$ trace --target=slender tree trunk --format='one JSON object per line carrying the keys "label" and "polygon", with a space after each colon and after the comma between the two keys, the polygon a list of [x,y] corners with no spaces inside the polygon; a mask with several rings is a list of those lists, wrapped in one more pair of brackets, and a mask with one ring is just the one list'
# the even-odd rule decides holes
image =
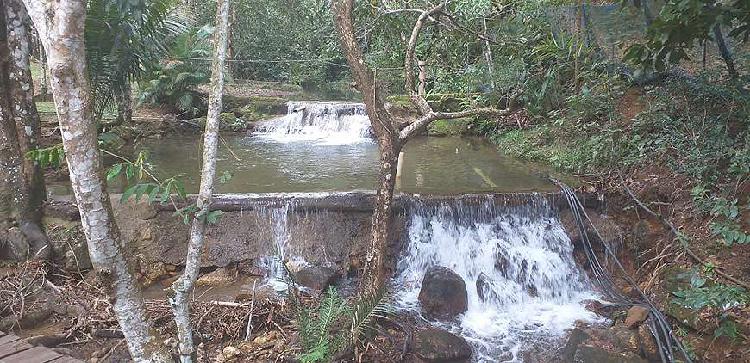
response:
{"label": "slender tree trunk", "polygon": [[410,96],[410,99],[422,116],[402,128],[396,122],[385,106],[385,97],[376,75],[366,64],[365,59],[356,39],[353,16],[354,0],[334,0],[332,4],[335,24],[342,48],[356,85],[362,95],[371,124],[379,146],[380,155],[379,164],[379,181],[374,212],[372,220],[372,239],[367,254],[360,290],[367,294],[372,294],[385,287],[388,276],[387,262],[390,239],[390,231],[393,217],[392,206],[399,154],[404,144],[412,137],[422,131],[433,121],[441,119],[453,119],[479,115],[496,116],[509,114],[509,110],[496,110],[492,108],[479,108],[457,112],[435,112],[421,93],[415,90],[414,67],[416,59],[415,51],[421,29],[431,16],[443,11],[444,3],[422,12],[415,24],[408,42],[404,65],[405,79],[405,87]]}
{"label": "slender tree trunk", "polygon": [[356,41],[352,16],[353,6],[353,0],[342,0],[333,2],[336,27],[339,34],[343,51],[351,68],[354,80],[364,99],[368,115],[378,142],[380,154],[379,165],[379,181],[371,228],[371,244],[368,249],[360,289],[366,294],[372,295],[385,286],[387,275],[385,266],[390,238],[390,231],[393,217],[392,206],[393,193],[396,180],[396,172],[398,156],[401,148],[401,143],[398,137],[398,131],[390,114],[386,109],[384,99],[374,74],[370,69],[365,66],[363,54]]}
{"label": "slender tree trunk", "polygon": [[487,64],[487,69],[489,74],[490,80],[490,85],[493,91],[495,89],[494,74],[494,67],[492,51],[490,43],[488,31],[487,26],[486,18],[482,17],[482,24],[484,39],[484,44],[485,48],[484,52],[485,60]]}
{"label": "slender tree trunk", "polygon": [[726,42],[722,32],[720,24],[716,23],[714,26],[713,30],[716,42],[721,55],[726,64],[727,68],[729,74],[732,79],[736,79],[738,76],[738,74],[735,67],[735,63],[731,52]]}
{"label": "slender tree trunk", "polygon": [[132,103],[132,89],[129,81],[125,80],[120,90],[118,86],[118,88],[115,92],[116,103],[117,111],[117,124],[130,124],[132,121],[133,112]]}
{"label": "slender tree trunk", "polygon": [[184,272],[178,280],[174,282],[169,299],[177,326],[180,356],[181,362],[192,362],[196,360],[190,320],[190,296],[199,273],[201,254],[203,247],[207,216],[212,198],[216,168],[216,158],[222,101],[224,78],[224,67],[227,49],[228,37],[229,0],[218,0],[217,4],[216,27],[214,41],[214,54],[212,66],[211,93],[209,97],[209,106],[204,135],[203,160],[200,189],[196,203],[199,211],[192,220],[189,243]]}
{"label": "slender tree trunk", "polygon": [[133,359],[137,362],[170,362],[171,358],[146,316],[141,289],[126,258],[119,230],[114,221],[109,197],[105,189],[105,184],[100,172],[101,167],[97,141],[97,129],[94,121],[86,69],[84,39],[84,24],[86,13],[86,2],[82,0],[60,0],[52,2],[41,0],[23,0],[43,43],[49,62],[52,89],[72,186],[81,217],[82,226],[87,240],[90,257],[100,280],[109,289],[108,293],[113,302],[113,308]]}
{"label": "slender tree trunk", "polygon": [[40,82],[40,93],[41,99],[46,101],[49,93],[49,89],[48,85],[49,83],[48,79],[47,62],[46,55],[40,40],[38,45],[39,49],[39,57],[41,77]]}
{"label": "slender tree trunk", "polygon": [[362,285],[368,294],[372,295],[385,285],[389,276],[387,266],[388,254],[391,238],[391,229],[393,217],[392,207],[397,168],[398,158],[401,147],[399,141],[386,137],[378,140],[380,155],[380,160],[379,180],[371,226],[371,244],[367,253]]}

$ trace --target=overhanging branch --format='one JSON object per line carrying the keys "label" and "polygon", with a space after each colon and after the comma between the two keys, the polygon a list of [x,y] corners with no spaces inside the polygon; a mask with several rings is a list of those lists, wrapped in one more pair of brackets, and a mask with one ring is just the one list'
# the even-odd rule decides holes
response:
{"label": "overhanging branch", "polygon": [[493,108],[478,108],[456,112],[437,112],[431,111],[418,119],[401,130],[399,134],[399,139],[404,142],[414,135],[420,132],[432,122],[438,120],[456,119],[460,118],[477,116],[496,117],[504,116],[510,114],[511,110],[509,109],[504,109],[500,110]]}

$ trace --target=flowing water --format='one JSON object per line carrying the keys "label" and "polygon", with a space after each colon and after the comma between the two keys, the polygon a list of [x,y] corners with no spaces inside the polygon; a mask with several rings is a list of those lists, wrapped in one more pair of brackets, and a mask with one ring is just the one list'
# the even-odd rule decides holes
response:
{"label": "flowing water", "polygon": [[256,127],[254,135],[258,138],[280,143],[297,142],[310,142],[316,145],[343,145],[372,142],[372,133],[370,123],[365,110],[364,104],[360,103],[308,102],[289,102],[287,115],[271,120],[259,123]]}
{"label": "flowing water", "polygon": [[468,310],[456,323],[440,324],[467,338],[475,347],[475,360],[481,362],[522,361],[520,353],[531,350],[553,350],[561,346],[559,341],[577,320],[594,321],[596,316],[584,308],[583,300],[595,298],[585,274],[576,265],[572,256],[572,244],[552,209],[542,197],[530,197],[513,207],[495,203],[492,199],[475,200],[471,203],[447,202],[427,204],[418,200],[413,203],[408,214],[407,246],[398,265],[398,274],[394,282],[397,287],[399,304],[404,309],[419,311],[418,296],[425,271],[432,266],[448,267],[465,280],[468,297]]}

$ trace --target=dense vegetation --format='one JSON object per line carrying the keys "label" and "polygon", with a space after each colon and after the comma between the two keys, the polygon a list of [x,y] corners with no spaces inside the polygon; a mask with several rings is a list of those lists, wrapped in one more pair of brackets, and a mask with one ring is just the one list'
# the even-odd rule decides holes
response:
{"label": "dense vegetation", "polygon": [[[748,287],[743,277],[750,239],[750,172],[750,1],[674,0],[652,3],[644,0],[594,4],[584,1],[540,0],[464,0],[448,2],[444,9],[426,18],[414,56],[426,69],[425,97],[432,109],[447,112],[478,108],[507,109],[510,113],[501,117],[473,116],[434,124],[428,133],[462,133],[487,137],[509,156],[547,164],[560,173],[575,174],[597,193],[610,195],[623,214],[654,213],[667,230],[649,252],[655,255],[636,278],[645,279],[669,264],[658,257],[657,243],[693,257],[680,262],[677,288],[647,291],[660,297],[664,306],[674,305],[700,314],[707,327],[691,335],[679,329],[688,344],[727,337],[731,346],[740,348],[747,336]],[[85,50],[98,149],[115,160],[105,174],[108,182],[120,178],[126,188],[122,198],[175,204],[176,214],[186,222],[216,223],[222,213],[190,205],[178,207],[175,199],[186,199],[178,176],[155,176],[144,153],[129,159],[111,145],[122,137],[111,129],[133,127],[131,103],[171,113],[184,120],[206,116],[210,104],[208,94],[215,27],[215,2],[156,0],[89,0],[86,7]],[[270,82],[278,88],[303,89],[304,97],[349,96],[356,85],[342,48],[328,0],[289,0],[265,2],[233,0],[225,71],[228,85],[251,91],[261,82]],[[406,84],[407,43],[417,17],[433,5],[427,1],[385,2],[358,2],[354,11],[356,38],[366,63],[388,95],[389,104],[411,116],[419,110],[409,103],[412,84]],[[313,309],[296,300],[296,322],[301,335],[302,362],[330,361],[338,355],[355,352],[371,333],[371,324],[384,309],[383,295],[365,296],[351,304],[331,289]],[[64,164],[63,147],[50,142],[25,154],[41,168]],[[244,131],[244,122],[234,119],[221,121]]]}

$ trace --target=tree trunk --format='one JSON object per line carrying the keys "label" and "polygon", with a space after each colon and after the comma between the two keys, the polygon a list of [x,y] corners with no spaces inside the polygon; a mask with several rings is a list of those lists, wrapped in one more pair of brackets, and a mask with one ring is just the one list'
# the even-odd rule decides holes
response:
{"label": "tree trunk", "polygon": [[24,156],[29,152],[38,148],[38,138],[41,134],[40,120],[34,100],[34,87],[30,69],[31,39],[27,22],[27,15],[24,5],[18,0],[7,0],[5,14],[8,27],[8,45],[11,52],[11,60],[9,76],[12,103],[11,106],[21,153],[23,160],[24,177],[28,186],[28,193],[30,198],[26,213],[36,223],[41,222],[41,204],[46,198],[46,191],[42,171],[38,163]]}
{"label": "tree trunk", "polygon": [[332,2],[336,27],[339,34],[343,52],[351,68],[351,72],[358,89],[362,93],[367,113],[378,142],[380,153],[379,183],[375,208],[372,220],[372,235],[371,244],[368,250],[360,290],[370,295],[384,287],[385,280],[387,276],[385,268],[392,218],[392,202],[398,156],[401,144],[398,135],[398,130],[395,126],[392,117],[385,107],[385,103],[380,87],[374,74],[365,64],[363,55],[354,35],[354,25],[352,15],[354,5],[352,0],[342,0]]}
{"label": "tree trunk", "polygon": [[353,16],[354,0],[337,0],[332,2],[335,24],[343,51],[351,70],[352,76],[358,89],[362,95],[371,124],[378,143],[380,152],[379,179],[375,208],[372,220],[372,240],[367,252],[364,275],[359,289],[368,294],[372,294],[385,287],[388,271],[386,267],[389,248],[392,219],[392,206],[399,154],[404,144],[412,137],[422,131],[433,121],[440,119],[452,119],[480,115],[506,115],[510,110],[501,111],[490,108],[480,108],[457,112],[434,112],[424,97],[415,87],[413,70],[415,63],[415,51],[421,29],[431,16],[443,11],[444,3],[422,12],[415,24],[408,42],[404,65],[405,79],[405,86],[412,102],[422,115],[403,128],[396,124],[394,119],[385,106],[384,96],[376,75],[366,64],[365,59],[356,39]]}
{"label": "tree trunk", "polygon": [[48,101],[49,90],[48,83],[49,85],[48,76],[47,63],[46,54],[40,41],[38,45],[39,49],[39,58],[41,75],[40,84],[40,96],[43,101]]}
{"label": "tree trunk", "polygon": [[132,91],[130,83],[128,80],[124,80],[122,87],[117,87],[115,94],[115,98],[117,110],[117,118],[116,122],[119,124],[130,124],[132,121],[133,112],[132,105]]}
{"label": "tree trunk", "polygon": [[97,142],[97,130],[93,115],[86,69],[84,39],[84,24],[86,13],[86,2],[82,0],[60,0],[52,2],[37,0],[23,0],[43,43],[48,58],[51,77],[51,84],[72,186],[81,217],[81,222],[88,244],[89,253],[96,272],[102,283],[109,289],[108,293],[113,301],[113,308],[133,359],[137,362],[168,362],[172,359],[146,316],[141,289],[126,258],[119,230],[114,221],[111,205],[100,170],[101,166]]}
{"label": "tree trunk", "polygon": [[7,109],[3,116],[3,133],[16,133],[15,137],[6,135],[8,152],[15,154],[7,163],[13,166],[9,169],[18,174],[12,177],[15,193],[13,197],[15,207],[14,218],[20,233],[15,236],[15,243],[26,244],[29,257],[47,259],[50,255],[47,238],[41,227],[41,206],[46,196],[42,171],[38,164],[25,156],[28,152],[37,148],[37,138],[41,131],[39,119],[33,99],[33,82],[31,78],[29,59],[30,51],[30,42],[27,25],[25,7],[17,0],[6,0],[2,6],[3,29],[6,35],[4,54],[3,80]]}
{"label": "tree trunk", "polygon": [[[22,190],[22,168],[15,124],[11,110],[11,95],[9,81],[10,58],[6,30],[5,17],[0,13],[0,246],[4,246],[4,254],[0,258],[16,260],[27,259],[29,248],[28,243],[17,228],[17,221],[20,214],[18,197],[23,195]],[[0,9],[5,7],[4,1],[0,0]]]}
{"label": "tree trunk", "polygon": [[729,74],[732,79],[736,79],[738,76],[738,74],[735,67],[735,63],[732,55],[723,35],[720,24],[716,23],[714,26],[713,30],[716,42],[719,49],[721,55],[726,64],[727,68]]}
{"label": "tree trunk", "polygon": [[484,44],[485,48],[484,52],[485,60],[487,64],[487,69],[489,74],[490,82],[490,86],[493,92],[495,88],[494,75],[494,67],[493,58],[487,26],[486,18],[482,17],[482,23],[484,39]]}
{"label": "tree trunk", "polygon": [[386,137],[378,140],[380,155],[380,160],[379,180],[371,226],[371,244],[367,252],[362,285],[365,291],[372,296],[385,286],[389,275],[387,265],[388,252],[391,239],[391,228],[393,217],[392,208],[394,188],[395,187],[398,156],[401,149],[399,141]]}
{"label": "tree trunk", "polygon": [[200,189],[196,203],[199,211],[193,218],[191,228],[185,267],[182,275],[172,286],[172,291],[169,298],[177,327],[181,362],[192,362],[196,360],[195,351],[192,338],[192,329],[190,321],[190,296],[199,272],[201,256],[208,213],[212,198],[216,168],[216,156],[217,152],[224,79],[224,67],[227,49],[228,37],[229,0],[218,0],[217,4],[216,27],[214,41],[214,55],[212,65],[211,91],[208,112],[204,134],[203,161]]}

